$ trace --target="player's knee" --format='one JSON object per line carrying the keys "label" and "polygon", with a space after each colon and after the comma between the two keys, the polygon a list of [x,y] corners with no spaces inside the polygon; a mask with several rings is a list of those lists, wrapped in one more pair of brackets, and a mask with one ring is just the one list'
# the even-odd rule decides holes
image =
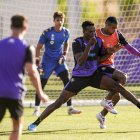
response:
{"label": "player's knee", "polygon": [[127,80],[127,74],[123,74],[121,78],[120,82],[122,85],[126,85],[125,84]]}

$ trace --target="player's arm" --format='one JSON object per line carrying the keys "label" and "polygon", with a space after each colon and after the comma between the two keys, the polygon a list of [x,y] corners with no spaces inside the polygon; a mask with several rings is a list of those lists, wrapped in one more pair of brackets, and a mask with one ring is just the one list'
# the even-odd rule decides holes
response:
{"label": "player's arm", "polygon": [[66,59],[69,49],[69,39],[68,41],[64,43],[63,54],[63,55],[65,58]]}
{"label": "player's arm", "polygon": [[70,33],[68,29],[67,32],[66,39],[64,43],[63,54],[64,58],[66,59],[69,49],[69,41]]}
{"label": "player's arm", "polygon": [[139,56],[140,56],[140,53],[137,49],[130,45],[122,34],[121,32],[117,31],[118,33],[119,40],[120,42],[124,47],[127,51],[134,55]]}
{"label": "player's arm", "polygon": [[101,63],[103,62],[110,57],[113,53],[113,51],[107,52],[102,46],[98,57],[98,62]]}
{"label": "player's arm", "polygon": [[[113,48],[107,48],[107,49],[103,47],[103,43],[101,43],[101,47],[98,58],[98,62],[101,63],[103,62],[116,52],[116,48],[115,50],[113,46]],[[116,46],[120,44],[118,44],[114,47],[118,48],[120,47]]]}
{"label": "player's arm", "polygon": [[94,37],[92,38],[91,38],[87,46],[86,45],[84,52],[82,49],[80,45],[81,44],[77,42],[73,42],[72,46],[73,50],[74,56],[77,62],[80,66],[84,65],[88,57],[90,50],[93,44],[94,46],[97,42],[95,37]]}
{"label": "player's arm", "polygon": [[35,64],[35,50],[33,46],[29,46],[31,47],[28,47],[26,51],[25,62],[25,67],[29,77],[32,83],[36,90],[38,95],[43,102],[49,101],[48,100],[48,96],[43,93],[40,80],[40,77]]}
{"label": "player's arm", "polygon": [[36,65],[39,66],[40,62],[40,54],[42,47],[43,49],[43,44],[39,43],[38,42],[36,49]]}
{"label": "player's arm", "polygon": [[45,43],[46,41],[47,43],[47,34],[48,30],[47,30],[43,31],[43,32],[40,37],[36,48],[36,65],[39,66],[40,62],[40,54],[41,50],[43,47]]}

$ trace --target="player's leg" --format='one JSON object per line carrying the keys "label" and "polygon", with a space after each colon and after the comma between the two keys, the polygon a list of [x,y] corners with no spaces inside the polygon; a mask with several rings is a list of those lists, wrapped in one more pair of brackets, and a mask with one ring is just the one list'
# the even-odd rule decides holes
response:
{"label": "player's leg", "polygon": [[[122,72],[111,67],[101,67],[100,66],[99,71],[102,72],[110,77],[111,77],[123,85],[126,83],[126,74]],[[102,108],[104,109],[96,115],[96,117],[100,124],[100,128],[102,129],[106,128],[106,120],[105,116],[108,114],[108,110],[106,108]],[[121,98],[119,93],[115,93],[112,98],[113,106],[114,106],[119,102],[120,98]]]}
{"label": "player's leg", "polygon": [[57,109],[63,104],[69,100],[72,96],[76,95],[79,91],[83,89],[89,85],[89,78],[85,78],[85,77],[83,78],[79,77],[81,78],[77,77],[72,77],[68,83],[65,87],[64,89],[57,100],[46,108],[43,112],[38,118],[37,120],[28,126],[28,130],[31,131],[36,131],[37,126],[47,117],[53,112]]}
{"label": "player's leg", "polygon": [[[33,115],[38,116],[39,116],[40,112],[40,98],[38,96],[36,92],[35,97],[35,109],[33,113]],[[42,89],[44,89],[46,84],[47,84],[48,80],[48,79],[41,78],[41,83]]]}
{"label": "player's leg", "polygon": [[22,134],[23,122],[23,116],[22,118],[23,114],[23,105],[21,100],[11,100],[9,99],[7,104],[9,111],[10,112],[13,124],[13,129],[10,136],[10,140],[19,140]]}
{"label": "player's leg", "polygon": [[16,120],[12,118],[13,125],[13,129],[11,135],[10,133],[10,138],[8,139],[13,140],[20,140],[22,134],[23,122],[23,118],[22,117],[20,118],[17,120]]}
{"label": "player's leg", "polygon": [[[79,114],[82,112],[79,110],[75,109],[72,105],[72,99],[71,98],[67,101],[68,113],[69,115],[74,114]],[[64,86],[65,87],[69,80],[69,75],[68,70],[65,70],[60,73],[58,75],[63,82]]]}
{"label": "player's leg", "polygon": [[0,122],[1,122],[6,112],[6,100],[4,98],[0,98]]}
{"label": "player's leg", "polygon": [[[114,93],[118,92],[125,98],[129,101],[131,102],[139,108],[140,108],[140,103],[138,99],[130,92],[127,90],[120,84],[111,78],[105,75],[102,77],[102,78],[100,86],[100,90],[101,89],[112,91],[112,93],[110,93],[106,96],[106,100],[112,100],[112,98],[114,94]],[[106,82],[107,81],[109,82]]]}
{"label": "player's leg", "polygon": [[[113,68],[108,68],[110,69],[114,69],[114,70],[111,77],[112,78],[116,81],[122,85],[125,85],[127,77],[126,74],[118,70]],[[113,106],[115,106],[119,101],[121,97],[119,93],[112,93],[110,94],[114,94],[112,98]],[[104,116],[107,116],[105,115],[109,112],[105,109],[102,109],[104,110],[100,113]],[[111,75],[111,70],[110,73]]]}
{"label": "player's leg", "polygon": [[[55,67],[55,64],[53,63],[44,63],[46,64],[42,64],[42,69],[43,71],[41,75],[40,74],[41,82],[42,89],[44,89],[46,84],[47,84],[49,78],[53,71]],[[35,96],[35,109],[33,113],[33,115],[38,116],[39,116],[40,112],[40,99],[36,93]]]}

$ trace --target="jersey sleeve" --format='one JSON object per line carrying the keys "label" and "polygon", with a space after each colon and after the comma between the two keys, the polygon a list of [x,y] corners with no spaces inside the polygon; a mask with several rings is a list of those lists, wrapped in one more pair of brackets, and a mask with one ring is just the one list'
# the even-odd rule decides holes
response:
{"label": "jersey sleeve", "polygon": [[25,63],[30,63],[34,64],[35,62],[35,50],[34,46],[28,46],[26,49],[25,59]]}
{"label": "jersey sleeve", "polygon": [[72,43],[72,47],[73,53],[74,55],[78,53],[83,52],[82,47],[80,43],[81,42],[79,42],[76,40],[75,39]]}
{"label": "jersey sleeve", "polygon": [[40,37],[38,43],[42,44],[46,44],[45,43],[47,40],[47,31],[45,30]]}
{"label": "jersey sleeve", "polygon": [[127,45],[129,43],[127,41],[121,32],[117,31],[119,40],[119,43],[123,45]]}
{"label": "jersey sleeve", "polygon": [[65,42],[68,42],[70,35],[69,29],[68,31],[67,29],[67,33]]}

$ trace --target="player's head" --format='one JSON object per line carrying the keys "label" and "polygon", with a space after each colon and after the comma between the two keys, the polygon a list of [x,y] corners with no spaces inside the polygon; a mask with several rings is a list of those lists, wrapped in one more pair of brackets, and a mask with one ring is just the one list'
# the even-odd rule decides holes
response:
{"label": "player's head", "polygon": [[105,22],[105,29],[107,34],[110,35],[114,33],[117,28],[118,22],[116,18],[116,17],[111,16],[107,18]]}
{"label": "player's head", "polygon": [[65,17],[65,14],[62,12],[55,12],[53,16],[55,27],[59,28],[63,26]]}
{"label": "player's head", "polygon": [[25,33],[28,27],[28,22],[26,17],[22,15],[15,15],[11,17],[11,28],[13,31],[14,33],[15,30],[19,32],[20,33]]}
{"label": "player's head", "polygon": [[15,15],[11,17],[11,24],[12,36],[14,36],[18,37],[23,38],[27,30],[28,26],[28,22],[26,17],[22,15]]}
{"label": "player's head", "polygon": [[89,39],[93,37],[94,35],[95,37],[95,30],[94,23],[91,21],[84,21],[82,24],[83,33],[85,38]]}

